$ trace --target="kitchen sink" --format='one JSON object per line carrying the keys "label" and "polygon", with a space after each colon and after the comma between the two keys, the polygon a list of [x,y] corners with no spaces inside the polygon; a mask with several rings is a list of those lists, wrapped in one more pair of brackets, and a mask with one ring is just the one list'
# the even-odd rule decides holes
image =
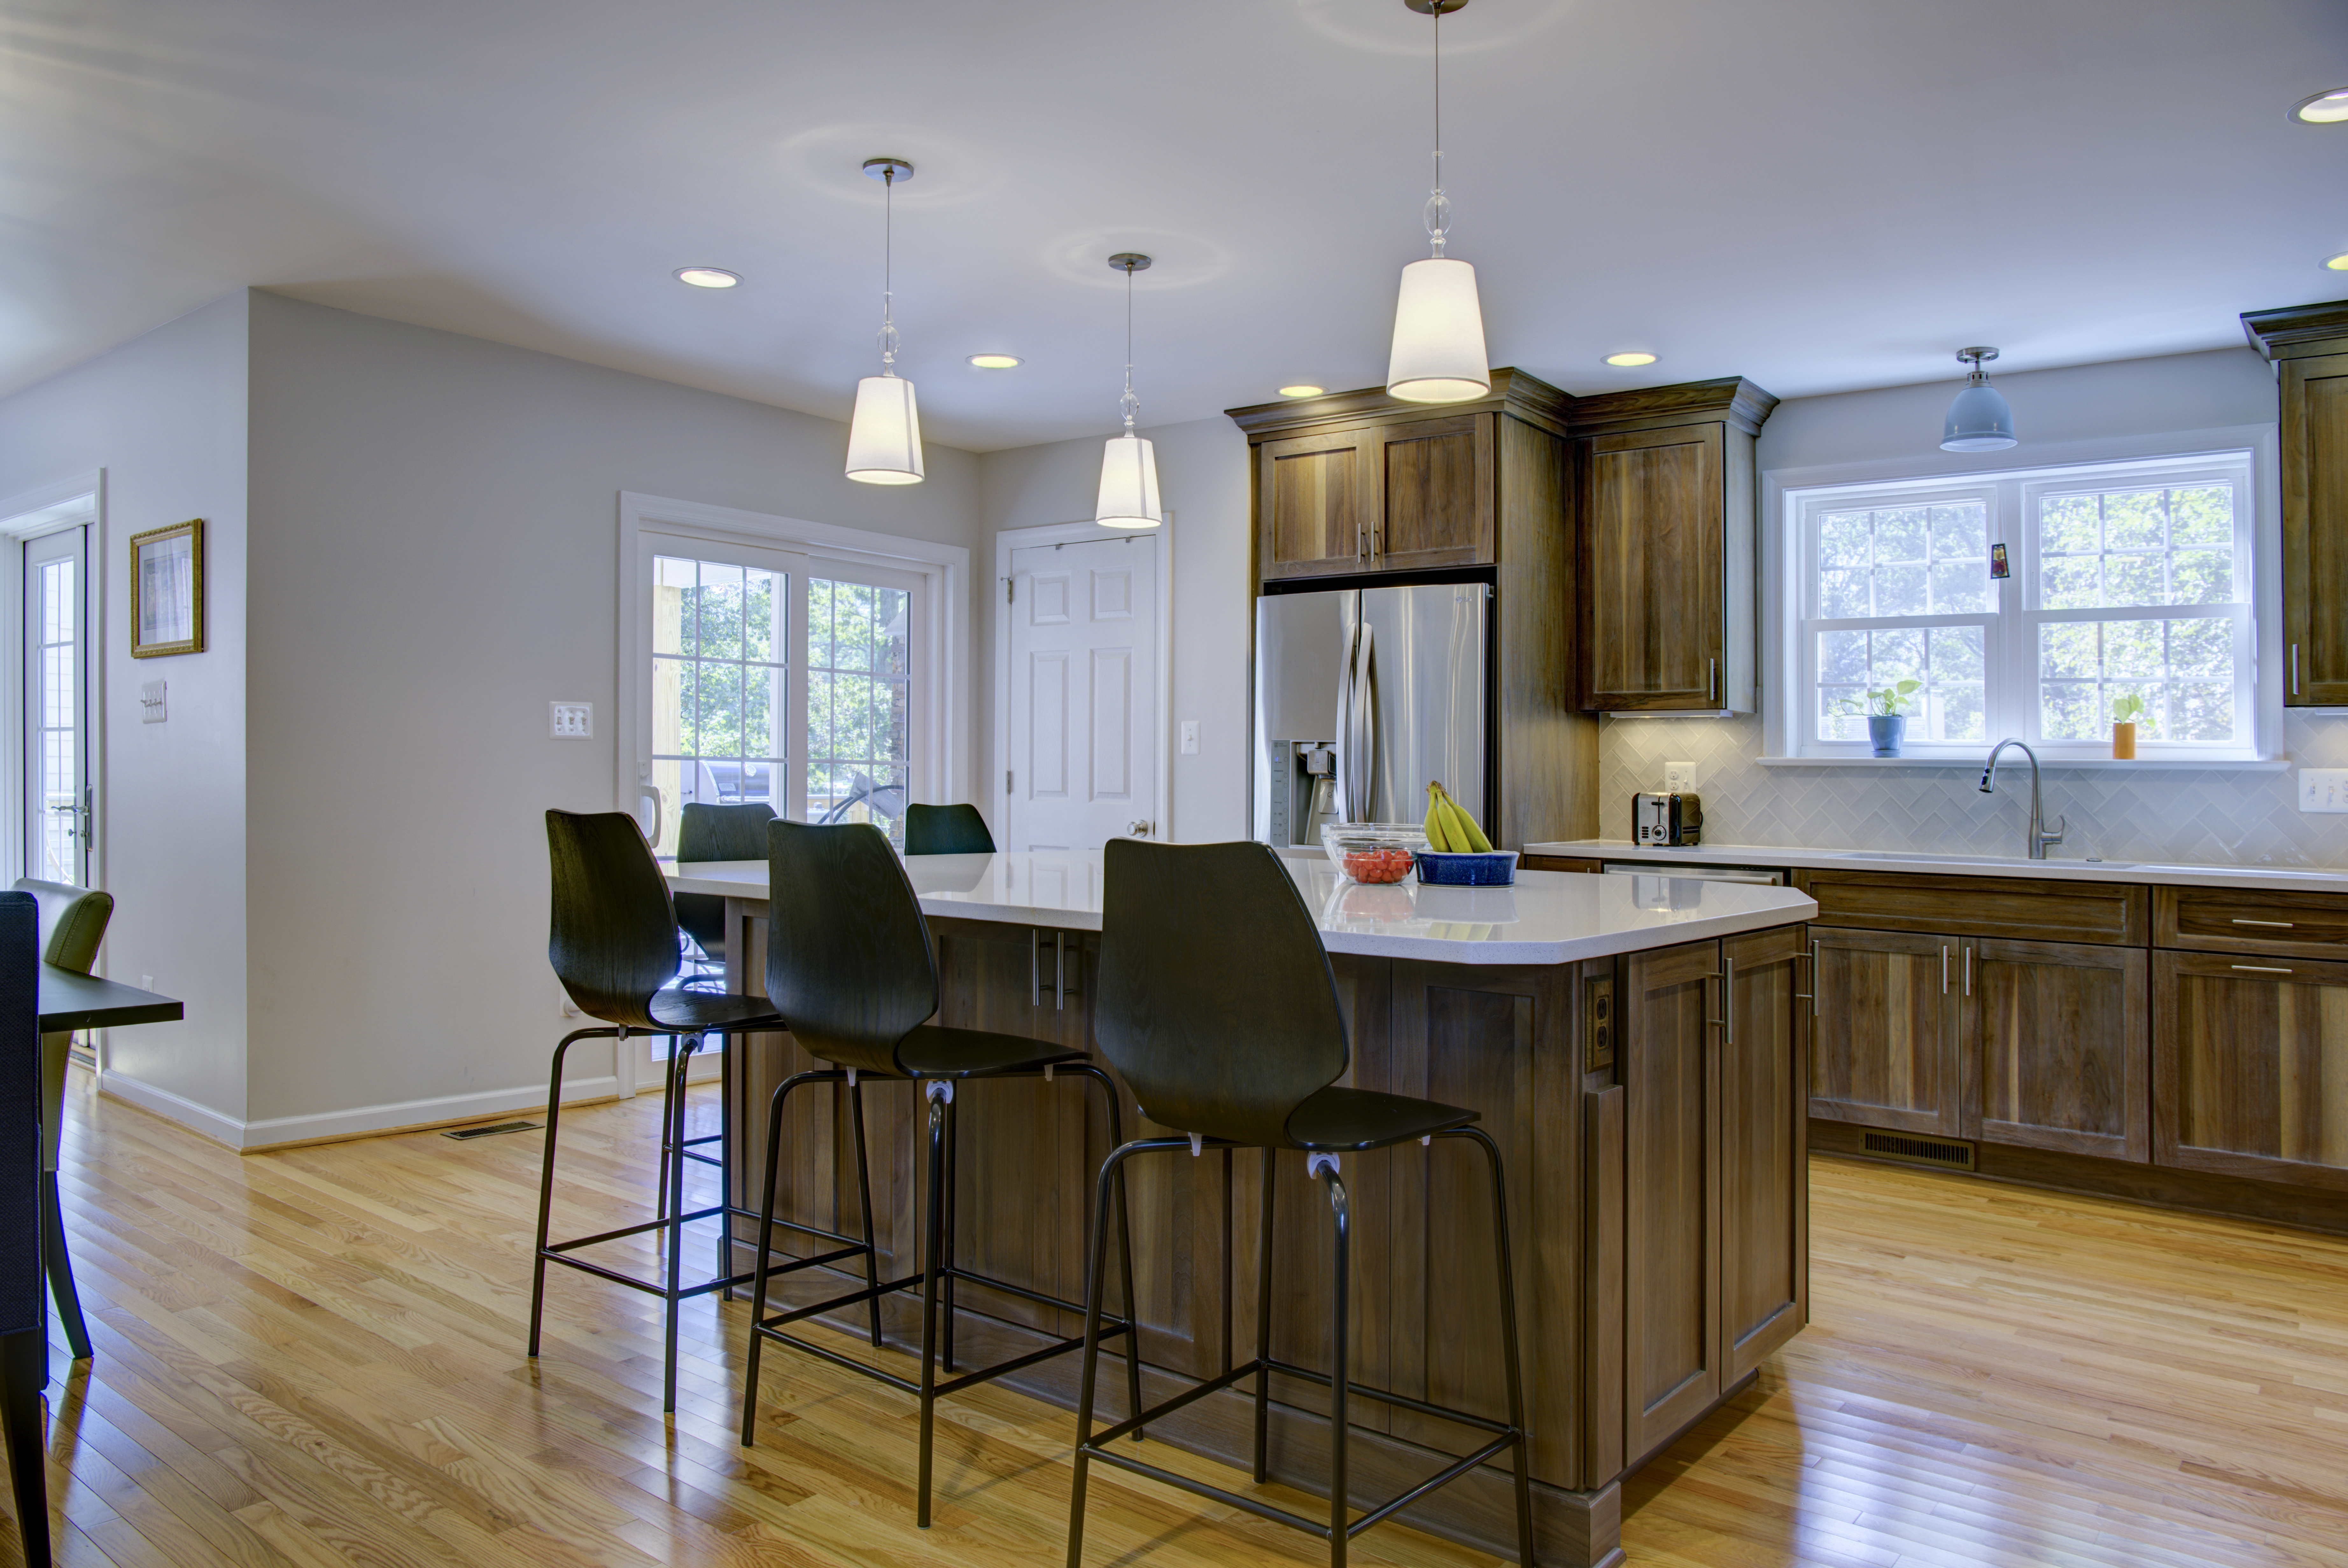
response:
{"label": "kitchen sink", "polygon": [[2010,866],[2019,869],[2055,865],[2085,866],[2091,864],[2099,869],[2133,869],[2135,863],[2100,861],[2091,862],[2080,860],[2051,860],[2037,861],[2017,856],[1963,855],[1900,851],[1849,851],[1845,858],[1855,860],[1893,861]]}

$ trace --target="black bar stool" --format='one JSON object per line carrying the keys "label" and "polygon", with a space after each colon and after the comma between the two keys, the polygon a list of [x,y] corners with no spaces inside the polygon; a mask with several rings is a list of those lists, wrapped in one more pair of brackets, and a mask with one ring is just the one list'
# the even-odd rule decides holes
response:
{"label": "black bar stool", "polygon": [[[751,1274],[732,1272],[732,1222],[755,1212],[734,1202],[729,1186],[716,1205],[687,1212],[683,1193],[684,1162],[689,1156],[718,1166],[724,1182],[731,1170],[730,1140],[725,1132],[690,1140],[685,1137],[685,1073],[705,1035],[720,1035],[726,1082],[720,1094],[730,1090],[732,1036],[740,1033],[783,1030],[786,1024],[765,998],[669,988],[680,967],[677,918],[661,870],[633,816],[620,812],[582,814],[550,810],[546,814],[552,876],[552,913],[549,957],[568,995],[582,1012],[611,1026],[582,1028],[563,1037],[552,1056],[527,1354],[540,1355],[546,1265],[555,1262],[664,1300],[664,1412],[675,1411],[679,1304],[686,1298],[750,1282]],[[613,1039],[618,1051],[638,1034],[668,1036],[672,1049],[664,1075],[660,1182],[654,1220],[583,1237],[550,1243],[549,1234],[563,1068],[569,1048],[582,1039]],[[654,1231],[664,1231],[665,1283],[648,1283],[573,1254],[580,1249]],[[714,1216],[720,1220],[717,1276],[688,1284],[682,1280],[681,1245],[685,1224]],[[691,1152],[694,1146],[714,1140],[722,1145],[716,1160]]]}
{"label": "black bar stool", "polygon": [[[679,867],[694,862],[761,860],[766,856],[766,825],[776,814],[765,802],[725,806],[690,801],[680,808],[676,859]],[[709,893],[676,892],[673,899],[679,926],[707,959],[722,967],[726,959],[725,898]],[[723,990],[722,975],[713,976],[703,971],[681,983],[688,987]]]}
{"label": "black bar stool", "polygon": [[[941,997],[934,944],[906,872],[880,830],[866,823],[814,827],[779,819],[769,826],[769,889],[791,891],[771,900],[766,985],[800,1047],[832,1067],[797,1074],[779,1087],[771,1101],[741,1442],[754,1445],[762,1344],[770,1339],[917,1397],[920,1404],[917,1524],[931,1523],[933,1416],[936,1398],[1084,1346],[1086,1338],[1061,1339],[989,1367],[939,1382],[941,1287],[945,1291],[949,1336],[953,1281],[982,1284],[1042,1305],[1081,1313],[1082,1305],[954,1266],[952,1225],[956,1084],[973,1079],[1076,1075],[1102,1091],[1112,1146],[1123,1141],[1116,1085],[1082,1052],[1033,1038],[932,1025]],[[864,1256],[864,1288],[770,1315],[766,1312],[769,1279],[842,1256],[839,1251],[773,1266],[776,1226],[843,1243],[852,1239],[776,1218],[775,1199],[785,1106],[792,1092],[817,1082],[848,1091],[863,1213],[864,1240],[849,1249]],[[877,1278],[861,1099],[862,1079],[917,1082],[927,1100],[927,1171],[922,1266],[917,1273],[885,1282]],[[902,1377],[785,1332],[800,1320],[860,1303],[868,1304],[871,1344],[880,1346],[880,1298],[918,1285],[922,1292],[922,1329],[918,1380]],[[1103,1184],[1099,1202],[1118,1211],[1125,1317],[1092,1330],[1095,1337],[1126,1334],[1129,1411],[1140,1408],[1129,1240],[1123,1186]],[[953,1369],[950,1337],[943,1364]]]}
{"label": "black bar stool", "polygon": [[907,856],[995,852],[996,845],[978,808],[966,803],[938,806],[910,803],[904,815],[904,852]]}
{"label": "black bar stool", "polygon": [[[1374,1091],[1333,1087],[1350,1063],[1349,1044],[1332,973],[1313,921],[1287,872],[1266,845],[1249,843],[1180,846],[1115,839],[1106,846],[1102,954],[1094,1027],[1102,1049],[1135,1093],[1145,1117],[1185,1135],[1138,1140],[1116,1149],[1100,1168],[1102,1194],[1130,1159],[1149,1152],[1252,1147],[1263,1150],[1256,1357],[1248,1362],[1097,1434],[1092,1431],[1102,1239],[1097,1212],[1087,1284],[1086,1324],[1067,1563],[1080,1568],[1088,1461],[1100,1460],[1328,1540],[1333,1568],[1344,1568],[1351,1537],[1508,1449],[1513,1453],[1520,1563],[1534,1563],[1526,1434],[1501,1157],[1473,1110]],[[1339,1156],[1440,1138],[1468,1139],[1483,1148],[1490,1171],[1509,1417],[1505,1423],[1348,1382],[1349,1210]],[[1255,1377],[1254,1480],[1266,1480],[1269,1376],[1275,1372],[1330,1388],[1331,1487],[1325,1524],[1112,1450],[1113,1440],[1250,1376]],[[1325,1191],[1335,1227],[1330,1375],[1271,1358],[1269,1355],[1275,1150],[1299,1150]],[[1350,1522],[1346,1481],[1348,1400],[1354,1395],[1489,1432],[1491,1441]]]}

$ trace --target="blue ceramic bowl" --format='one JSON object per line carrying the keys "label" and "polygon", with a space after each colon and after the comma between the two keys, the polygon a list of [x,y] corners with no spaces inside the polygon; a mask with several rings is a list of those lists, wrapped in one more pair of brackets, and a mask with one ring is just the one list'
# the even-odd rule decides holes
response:
{"label": "blue ceramic bowl", "polygon": [[1421,850],[1416,852],[1417,877],[1422,884],[1447,886],[1512,886],[1519,855],[1515,851],[1481,852],[1452,853]]}

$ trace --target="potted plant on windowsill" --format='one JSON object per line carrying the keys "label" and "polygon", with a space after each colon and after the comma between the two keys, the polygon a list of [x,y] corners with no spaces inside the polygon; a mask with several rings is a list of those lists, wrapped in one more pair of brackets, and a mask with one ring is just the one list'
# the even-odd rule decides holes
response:
{"label": "potted plant on windowsill", "polygon": [[1907,714],[1922,682],[1905,677],[1884,687],[1868,689],[1865,698],[1845,697],[1837,702],[1837,713],[1845,714],[1866,714],[1872,753],[1876,757],[1900,757]]}
{"label": "potted plant on windowsill", "polygon": [[2112,755],[2115,759],[2133,759],[2136,756],[2137,721],[2147,713],[2147,706],[2141,695],[2128,694],[2116,698],[2113,704],[2113,745]]}

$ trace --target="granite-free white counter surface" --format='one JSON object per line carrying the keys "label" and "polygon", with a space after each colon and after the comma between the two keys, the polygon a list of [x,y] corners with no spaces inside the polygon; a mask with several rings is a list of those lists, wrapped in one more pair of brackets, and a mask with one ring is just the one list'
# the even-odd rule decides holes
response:
{"label": "granite-free white counter surface", "polygon": [[1891,851],[1822,850],[1750,845],[1708,843],[1693,848],[1663,848],[1614,840],[1584,840],[1529,844],[1526,854],[1601,860],[1633,860],[1663,867],[1673,863],[1846,870],[2069,880],[2139,884],[2348,892],[2348,871],[2314,867],[2148,863],[2053,858],[2037,861],[2020,855],[1939,855]]}
{"label": "granite-free white counter surface", "polygon": [[[1422,887],[1413,880],[1384,886],[1341,882],[1335,867],[1315,851],[1282,855],[1330,953],[1470,965],[1555,965],[1806,922],[1818,909],[1807,896],[1787,889],[1642,876],[1603,877],[1520,870],[1514,888]],[[925,915],[1066,930],[1099,931],[1103,862],[1098,851],[910,857],[905,862]],[[698,862],[668,870],[672,890],[763,902],[767,896],[767,865],[762,861]]]}

